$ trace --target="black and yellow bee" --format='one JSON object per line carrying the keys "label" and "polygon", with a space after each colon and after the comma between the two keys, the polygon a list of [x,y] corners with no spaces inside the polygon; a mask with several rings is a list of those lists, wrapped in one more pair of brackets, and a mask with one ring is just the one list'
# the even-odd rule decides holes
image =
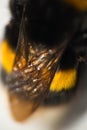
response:
{"label": "black and yellow bee", "polygon": [[[7,87],[9,91],[10,95],[10,99],[12,102],[15,101],[19,103],[23,103],[18,107],[24,111],[23,105],[28,107],[25,107],[27,112],[23,113],[18,112],[17,108],[16,109],[14,104],[12,108],[15,114],[17,112],[16,118],[19,120],[26,118],[29,113],[33,112],[33,110],[37,108],[38,105],[43,104],[49,105],[53,104],[57,104],[70,99],[76,89],[78,83],[79,77],[79,69],[81,62],[85,62],[87,53],[87,1],[85,0],[28,0],[10,0],[10,7],[12,15],[11,21],[9,23],[6,27],[5,38],[2,44],[2,66],[4,71],[8,75],[6,79]],[[17,107],[17,103],[16,106]]]}

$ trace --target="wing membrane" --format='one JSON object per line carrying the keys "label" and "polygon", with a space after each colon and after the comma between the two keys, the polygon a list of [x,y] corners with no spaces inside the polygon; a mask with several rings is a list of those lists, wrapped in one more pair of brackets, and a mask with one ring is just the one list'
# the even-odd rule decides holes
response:
{"label": "wing membrane", "polygon": [[[17,93],[19,93],[23,95],[28,97],[28,98],[32,100],[36,99],[42,95],[48,91],[49,87],[54,75],[57,68],[58,63],[60,55],[59,57],[57,50],[53,50],[46,48],[40,44],[41,45],[36,46],[34,42],[34,44],[29,43],[28,46],[29,50],[28,59],[26,64],[25,67],[21,68],[22,69],[17,68],[17,65],[22,63],[18,61],[18,63],[14,64],[13,70],[14,70],[10,76],[9,81],[9,88]],[[34,49],[33,47],[34,45]],[[18,69],[15,69],[16,68]]]}
{"label": "wing membrane", "polygon": [[12,73],[8,76],[8,83],[9,89],[16,93],[17,94],[23,96],[24,98],[28,98],[29,100],[36,101],[40,99],[40,97],[45,97],[46,93],[48,93],[50,85],[51,82],[57,69],[59,60],[66,46],[66,42],[63,43],[65,44],[61,44],[61,46],[57,48],[58,47],[48,47],[47,45],[40,43],[31,42],[27,40],[26,33],[26,23],[25,6],[24,8],[21,25],[20,24],[20,29],[18,43],[17,49],[16,56],[14,64]]}

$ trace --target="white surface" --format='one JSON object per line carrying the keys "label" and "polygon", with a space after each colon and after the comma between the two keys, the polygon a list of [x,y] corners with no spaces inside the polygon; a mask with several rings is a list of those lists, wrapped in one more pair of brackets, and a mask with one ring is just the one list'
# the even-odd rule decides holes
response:
{"label": "white surface", "polygon": [[[87,130],[87,109],[85,108],[87,103],[87,99],[85,95],[87,94],[87,93],[86,93],[81,96],[85,96],[84,98],[80,97],[75,100],[75,99],[69,104],[71,105],[65,105],[57,107],[59,108],[49,109],[38,109],[34,115],[29,119],[26,122],[22,123],[15,122],[12,117],[10,112],[8,96],[6,91],[4,89],[2,84],[0,84],[0,130]],[[4,27],[9,20],[10,17],[8,8],[8,0],[0,0],[0,40],[2,39]],[[70,114],[67,114],[70,110],[71,110]],[[68,108],[71,107],[71,109]],[[67,115],[65,116],[64,116],[65,114]]]}
{"label": "white surface", "polygon": [[10,18],[10,12],[8,8],[9,4],[8,6],[9,1],[8,3],[9,0],[0,0],[0,42],[2,40],[4,32],[1,30],[4,30],[5,25],[7,24]]}

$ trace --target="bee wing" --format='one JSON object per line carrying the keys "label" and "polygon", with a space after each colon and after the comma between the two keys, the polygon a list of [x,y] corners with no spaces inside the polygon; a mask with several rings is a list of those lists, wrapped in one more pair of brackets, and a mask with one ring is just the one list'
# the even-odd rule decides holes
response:
{"label": "bee wing", "polygon": [[[29,53],[27,62],[26,66],[21,69],[20,70],[17,66],[17,63],[14,64],[13,71],[9,77],[8,82],[10,92],[9,97],[10,95],[10,104],[12,113],[14,117],[17,121],[22,121],[26,119],[30,115],[31,115],[42,102],[46,97],[49,92],[49,89],[50,85],[55,73],[58,66],[58,62],[61,55],[57,55],[57,51],[55,50],[50,50],[46,48],[41,45],[37,46],[36,47],[34,42],[34,44],[32,43],[33,44],[29,44]],[[15,64],[17,68],[15,71]]]}
{"label": "bee wing", "polygon": [[15,60],[13,67],[13,70],[11,74],[8,77],[8,83],[9,89],[18,94],[28,98],[30,100],[39,100],[39,97],[45,94],[46,96],[46,93],[49,89],[49,87],[54,75],[57,68],[58,62],[64,49],[65,43],[60,46],[59,48],[55,47],[51,48],[46,46],[45,44],[39,43],[30,43],[30,42],[27,37],[26,32],[26,19],[25,6],[24,6],[22,18],[20,28],[18,41]]}
{"label": "bee wing", "polygon": [[25,27],[26,29],[25,25],[26,27],[26,16],[25,15],[26,5],[24,5],[23,12],[20,25],[18,26],[20,26],[19,29],[19,33],[18,40],[17,44],[16,53],[14,64],[16,64],[18,61],[23,60],[23,62],[26,62],[27,58],[26,55],[27,57],[27,41],[26,32]]}
{"label": "bee wing", "polygon": [[23,63],[22,61],[18,61],[14,64],[13,68],[13,72],[10,75],[8,79],[9,85],[9,89],[25,97],[26,97],[31,100],[35,100],[39,99],[39,97],[45,94],[46,96],[46,92],[49,90],[50,84],[54,76],[56,70],[58,66],[58,62],[61,54],[62,52],[58,55],[57,50],[53,50],[46,48],[40,44],[41,45],[35,46],[35,42],[33,45],[33,43],[31,44],[29,43],[27,47],[29,48],[29,50],[27,62],[25,66],[23,68]]}
{"label": "bee wing", "polygon": [[[53,78],[58,66],[59,60],[66,46],[66,43],[62,44],[61,45],[59,48],[55,47],[52,48],[48,47],[47,46],[40,43],[31,43],[27,40],[25,26],[26,25],[25,18],[25,14],[23,13],[22,21],[20,27],[19,37],[16,54],[15,61],[13,66],[13,70],[11,74],[9,75],[7,79],[9,91],[12,94],[10,95],[11,107],[14,114],[15,112],[16,118],[16,119],[21,120],[20,117],[20,114],[22,118],[22,119],[27,118],[27,114],[28,115],[34,111],[38,106],[46,97],[49,92],[49,88]],[[26,112],[24,114],[21,112],[21,115],[20,112],[21,110],[24,111],[24,107],[26,108]],[[17,116],[18,114],[18,118]]]}

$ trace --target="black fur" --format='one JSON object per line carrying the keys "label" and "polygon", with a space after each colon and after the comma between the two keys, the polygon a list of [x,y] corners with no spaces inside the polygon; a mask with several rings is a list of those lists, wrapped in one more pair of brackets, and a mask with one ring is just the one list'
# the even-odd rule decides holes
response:
{"label": "black fur", "polygon": [[[10,2],[10,6],[12,14],[12,24],[13,22],[12,31],[10,28],[9,32],[7,30],[6,36],[7,34],[8,36],[10,31],[11,32],[13,32],[13,29],[15,33],[14,35],[14,32],[12,37],[12,33],[10,37],[13,39],[15,39],[15,36],[18,33],[21,22],[22,16],[22,14],[24,6],[26,6],[25,14],[26,20],[25,25],[27,37],[29,40],[30,41],[35,42],[39,42],[47,44],[51,46],[52,45],[56,44],[60,44],[68,37],[70,37],[70,33],[71,35],[74,30],[75,32],[80,22],[80,13],[76,10],[74,9],[70,6],[64,3],[60,0],[24,0],[11,0]],[[17,40],[17,37],[16,38]]]}
{"label": "black fur", "polygon": [[47,105],[47,106],[51,105],[49,106],[53,105],[57,105],[63,103],[68,102],[71,98],[72,97],[74,96],[77,88],[75,86],[75,88],[68,90],[64,91],[66,90],[62,90],[61,92],[49,92],[48,96],[47,97],[44,101],[43,104]]}

